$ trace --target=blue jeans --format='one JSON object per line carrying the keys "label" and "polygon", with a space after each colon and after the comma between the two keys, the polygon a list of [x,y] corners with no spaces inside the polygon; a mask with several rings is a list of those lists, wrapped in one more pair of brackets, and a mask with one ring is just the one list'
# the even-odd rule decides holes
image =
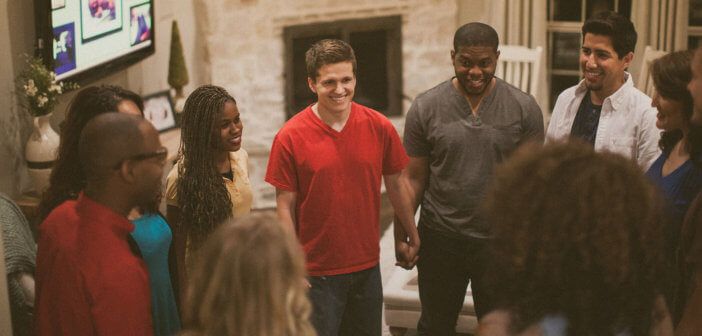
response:
{"label": "blue jeans", "polygon": [[382,320],[382,287],[379,264],[368,269],[352,273],[328,276],[314,276],[309,278],[310,286],[309,296],[313,306],[311,321],[319,336],[354,335],[367,335],[380,336]]}
{"label": "blue jeans", "polygon": [[421,245],[417,266],[418,270],[418,286],[421,304],[421,314],[417,329],[419,335],[454,335],[458,316],[462,308],[468,284],[472,281],[472,294],[475,306],[476,314],[479,319],[492,308],[493,303],[486,292],[486,284],[482,279],[487,264],[485,256],[487,240],[474,238],[468,240],[452,238],[420,225],[419,230]]}

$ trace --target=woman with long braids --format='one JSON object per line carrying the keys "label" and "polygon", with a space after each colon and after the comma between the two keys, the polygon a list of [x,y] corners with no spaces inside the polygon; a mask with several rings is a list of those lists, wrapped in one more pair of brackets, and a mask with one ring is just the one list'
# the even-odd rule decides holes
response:
{"label": "woman with long braids", "polygon": [[192,268],[192,252],[197,250],[212,231],[221,223],[231,217],[237,217],[250,212],[252,201],[252,190],[249,182],[248,163],[248,155],[241,147],[241,141],[243,126],[235,99],[224,89],[217,86],[205,85],[192,92],[186,101],[181,121],[181,142],[179,152],[179,161],[168,174],[166,187],[167,217],[174,231],[174,235],[180,284],[184,284],[186,279],[186,271]]}
{"label": "woman with long braids", "polygon": [[[86,176],[80,164],[78,146],[81,133],[87,122],[97,115],[110,112],[116,112],[143,116],[143,101],[138,94],[117,86],[93,86],[81,90],[73,99],[67,111],[65,121],[61,129],[61,137],[57,158],[50,179],[50,186],[44,194],[39,207],[39,219],[44,220],[52,210],[65,201],[77,199],[86,184]],[[152,315],[155,335],[170,335],[180,330],[180,322],[174,292],[175,279],[174,265],[169,265],[169,254],[174,253],[171,249],[172,238],[171,231],[164,218],[158,213],[158,204],[153,204],[146,209],[133,209],[127,218],[134,223],[135,228],[131,235],[138,247],[149,272],[152,302]],[[167,153],[163,152],[159,158],[165,165]]]}

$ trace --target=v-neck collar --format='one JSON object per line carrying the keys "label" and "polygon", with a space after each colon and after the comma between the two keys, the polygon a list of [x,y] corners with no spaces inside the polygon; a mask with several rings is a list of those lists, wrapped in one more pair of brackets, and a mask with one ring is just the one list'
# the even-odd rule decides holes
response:
{"label": "v-neck collar", "polygon": [[675,169],[667,174],[668,175],[663,175],[663,166],[667,160],[670,154],[671,153],[664,153],[665,160],[664,160],[659,172],[659,175],[661,179],[669,179],[680,174],[688,169],[688,166],[692,164],[692,162],[690,158],[689,158],[685,161],[679,166]]}
{"label": "v-neck collar", "polygon": [[448,85],[450,85],[454,94],[456,98],[460,100],[464,110],[469,118],[481,119],[481,112],[486,110],[490,108],[494,102],[498,85],[501,85],[500,78],[494,77],[495,83],[492,89],[481,101],[475,114],[474,114],[471,106],[467,99],[461,93],[453,84],[453,80],[457,77],[453,76],[448,82]]}
{"label": "v-neck collar", "polygon": [[354,111],[356,108],[356,104],[353,102],[351,102],[351,110],[348,118],[343,128],[339,132],[328,125],[313,111],[313,107],[316,103],[311,104],[307,109],[309,114],[310,119],[316,124],[323,129],[332,136],[337,137],[341,136],[347,132],[345,131],[349,128],[350,124],[353,120],[356,113]]}

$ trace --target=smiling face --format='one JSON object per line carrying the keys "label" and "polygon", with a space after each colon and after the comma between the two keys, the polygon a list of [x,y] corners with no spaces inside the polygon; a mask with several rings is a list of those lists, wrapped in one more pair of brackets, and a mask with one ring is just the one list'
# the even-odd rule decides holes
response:
{"label": "smiling face", "polygon": [[494,77],[499,51],[496,52],[494,47],[488,46],[461,46],[456,50],[451,50],[451,56],[457,80],[464,94],[470,96],[481,96],[490,86]]}
{"label": "smiling face", "polygon": [[215,144],[217,149],[222,151],[229,152],[238,151],[241,147],[241,140],[243,128],[243,124],[240,118],[240,114],[236,104],[231,101],[227,101],[224,106],[223,110],[215,126],[214,134],[216,138]]}
{"label": "smiling face", "polygon": [[585,77],[585,84],[592,93],[603,99],[615,92],[624,84],[624,72],[631,62],[633,58],[633,53],[629,53],[620,59],[612,45],[612,40],[609,36],[586,33],[581,50],[580,62],[581,70]]}
{"label": "smiling face", "polygon": [[328,113],[333,114],[340,114],[350,112],[352,99],[354,95],[356,80],[353,70],[353,66],[351,62],[341,62],[339,63],[326,64],[319,68],[316,80],[308,77],[308,83],[311,90],[317,95],[318,99],[317,107],[320,114]]}
{"label": "smiling face", "polygon": [[683,109],[683,104],[679,101],[665,98],[656,93],[652,100],[652,106],[657,108],[658,111],[657,116],[656,127],[664,131],[671,131],[683,128],[684,120],[682,111]]}

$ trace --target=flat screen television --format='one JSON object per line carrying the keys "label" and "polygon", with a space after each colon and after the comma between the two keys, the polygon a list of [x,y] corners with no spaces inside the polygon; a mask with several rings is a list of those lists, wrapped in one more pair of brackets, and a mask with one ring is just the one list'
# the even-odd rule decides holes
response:
{"label": "flat screen television", "polygon": [[85,84],[127,67],[153,54],[155,50],[154,31],[154,0],[35,0],[37,40],[37,52],[44,60],[49,68],[55,70],[57,80],[69,80]]}

